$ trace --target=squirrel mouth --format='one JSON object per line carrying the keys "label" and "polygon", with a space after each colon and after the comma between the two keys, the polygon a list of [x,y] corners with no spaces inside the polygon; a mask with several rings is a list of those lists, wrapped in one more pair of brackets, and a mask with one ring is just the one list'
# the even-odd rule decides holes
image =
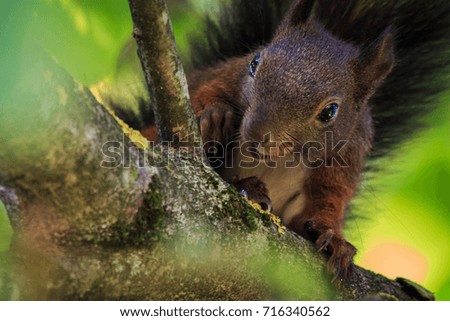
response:
{"label": "squirrel mouth", "polygon": [[253,144],[249,147],[247,149],[249,156],[250,156],[257,160],[263,161],[273,161],[276,159],[285,157],[294,154],[294,148],[293,144],[281,143],[273,143],[273,146],[269,147],[265,146],[265,147],[260,143],[251,143]]}

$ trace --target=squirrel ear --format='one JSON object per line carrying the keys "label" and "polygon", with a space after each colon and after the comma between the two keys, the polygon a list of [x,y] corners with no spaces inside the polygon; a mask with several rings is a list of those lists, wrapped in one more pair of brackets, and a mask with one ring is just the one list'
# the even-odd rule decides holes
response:
{"label": "squirrel ear", "polygon": [[294,2],[294,3],[291,7],[288,13],[289,25],[294,27],[297,26],[304,24],[309,18],[311,16],[312,10],[314,6],[315,1],[313,0],[298,0]]}
{"label": "squirrel ear", "polygon": [[374,88],[380,84],[387,76],[391,71],[394,65],[395,60],[394,53],[394,44],[392,28],[388,27],[378,38],[372,45],[362,51],[359,60],[359,74],[360,72],[362,82],[369,88]]}

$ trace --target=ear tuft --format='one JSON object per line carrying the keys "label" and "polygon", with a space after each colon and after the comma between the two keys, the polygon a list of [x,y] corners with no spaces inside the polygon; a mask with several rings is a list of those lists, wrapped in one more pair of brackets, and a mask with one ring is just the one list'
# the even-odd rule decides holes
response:
{"label": "ear tuft", "polygon": [[288,15],[290,20],[289,22],[290,26],[294,26],[293,27],[301,25],[305,23],[310,18],[315,2],[314,0],[297,0],[292,6]]}
{"label": "ear tuft", "polygon": [[392,28],[388,26],[382,33],[374,43],[363,51],[360,57],[359,71],[361,76],[361,81],[369,88],[374,88],[381,84],[381,83],[393,69],[395,61],[394,48],[394,38]]}

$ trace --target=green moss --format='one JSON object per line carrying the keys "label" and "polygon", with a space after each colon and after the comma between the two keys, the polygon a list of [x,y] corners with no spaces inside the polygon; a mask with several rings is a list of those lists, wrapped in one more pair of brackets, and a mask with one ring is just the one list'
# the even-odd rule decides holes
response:
{"label": "green moss", "polygon": [[212,175],[210,175],[207,180],[207,183],[214,187],[216,189],[220,188],[219,187],[219,182],[218,178]]}
{"label": "green moss", "polygon": [[146,193],[141,207],[132,222],[118,221],[112,228],[112,234],[111,238],[100,243],[108,243],[108,245],[122,246],[126,245],[141,246],[148,246],[160,240],[163,232],[163,228],[165,224],[165,220],[166,214],[163,207],[163,199],[160,193],[161,189],[161,184],[157,177],[153,177],[153,181],[150,187],[150,192]]}
{"label": "green moss", "polygon": [[230,201],[225,204],[225,210],[229,216],[232,213],[236,213],[244,222],[247,227],[252,231],[256,231],[259,225],[259,222],[262,216],[260,213],[249,204],[245,200],[233,187],[229,187],[226,193],[230,195]]}
{"label": "green moss", "polygon": [[[150,184],[150,188],[153,192],[147,194],[144,200],[147,209],[144,209],[144,213],[140,217],[146,216],[150,216],[149,220],[142,220],[142,227],[147,228],[151,228],[153,234],[153,240],[157,240],[161,239],[162,231],[165,224],[166,211],[163,207],[163,198],[161,194],[161,183],[157,177],[155,176],[151,185]],[[151,215],[145,214],[149,212],[149,210]]]}
{"label": "green moss", "polygon": [[256,231],[261,224],[267,227],[277,226],[281,234],[285,232],[280,230],[283,228],[278,224],[275,224],[273,220],[274,216],[273,214],[269,215],[262,213],[255,208],[247,201],[232,187],[231,187],[224,192],[230,195],[230,201],[225,204],[225,215],[229,215],[233,213],[243,220],[246,226],[252,231]]}

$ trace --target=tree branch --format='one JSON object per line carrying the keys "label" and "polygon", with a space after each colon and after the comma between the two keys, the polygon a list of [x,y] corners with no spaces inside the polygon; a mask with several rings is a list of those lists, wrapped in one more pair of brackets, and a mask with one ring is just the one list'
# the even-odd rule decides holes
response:
{"label": "tree branch", "polygon": [[155,117],[161,141],[172,142],[175,134],[181,140],[186,140],[191,147],[199,143],[200,139],[198,128],[190,101],[187,84],[183,68],[178,56],[174,39],[172,27],[165,0],[128,0],[134,24],[133,35],[138,45],[138,52],[144,72],[150,95],[156,98]]}

